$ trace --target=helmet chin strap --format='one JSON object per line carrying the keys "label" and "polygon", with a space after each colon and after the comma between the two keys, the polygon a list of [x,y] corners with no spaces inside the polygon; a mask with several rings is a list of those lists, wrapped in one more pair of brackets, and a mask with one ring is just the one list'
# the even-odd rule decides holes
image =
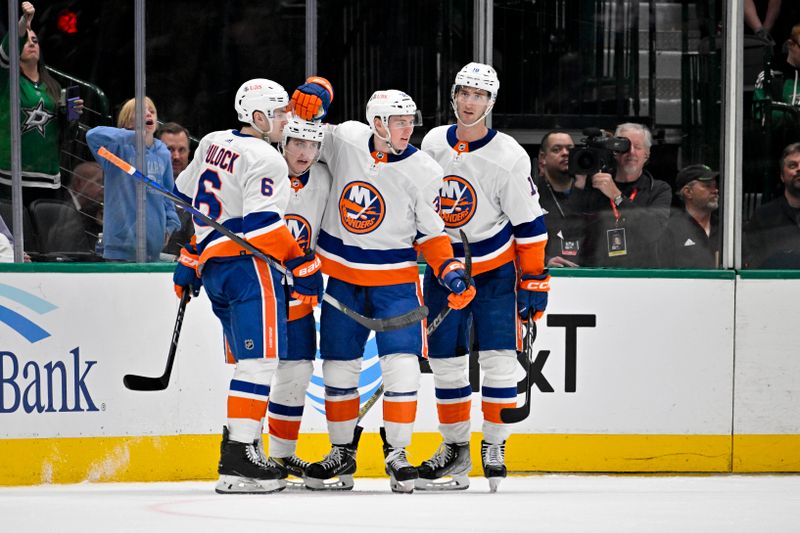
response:
{"label": "helmet chin strap", "polygon": [[[376,136],[382,140],[387,143],[390,152],[394,155],[401,155],[405,150],[398,150],[393,146],[391,142],[391,138],[390,134],[385,137],[382,136],[378,133],[377,128],[373,128],[373,132]],[[388,127],[385,128],[388,134]],[[383,121],[381,118],[381,124]]]}
{"label": "helmet chin strap", "polygon": [[457,105],[455,101],[451,99],[451,106],[454,112],[455,117],[460,124],[467,128],[472,127],[478,124],[486,118],[491,111],[493,107],[494,103],[490,103],[487,107],[483,114],[477,120],[473,122],[468,124],[463,121],[458,114]]}
{"label": "helmet chin strap", "polygon": [[259,128],[255,123],[255,121],[251,122],[251,127],[255,129],[261,136],[262,140],[270,143],[269,134],[272,130],[272,119],[266,117],[267,120],[270,126],[268,130],[264,131]]}

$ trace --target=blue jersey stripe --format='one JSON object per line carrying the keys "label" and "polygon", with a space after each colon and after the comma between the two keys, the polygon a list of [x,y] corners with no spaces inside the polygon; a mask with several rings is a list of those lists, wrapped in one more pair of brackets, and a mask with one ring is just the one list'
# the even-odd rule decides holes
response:
{"label": "blue jersey stripe", "polygon": [[[469,244],[471,253],[473,257],[479,257],[490,254],[505,245],[510,239],[512,235],[512,225],[509,223],[495,235],[487,239]],[[464,257],[464,248],[462,243],[453,243],[454,255],[460,257]]]}
{"label": "blue jersey stripe", "polygon": [[533,237],[545,234],[547,233],[543,214],[531,222],[526,222],[513,227],[514,237],[523,238]]}
{"label": "blue jersey stripe", "polygon": [[324,231],[320,231],[317,243],[318,247],[349,262],[355,263],[376,264],[382,265],[406,262],[416,262],[417,258],[417,254],[413,247],[402,249],[376,250],[366,250],[359,247],[345,244],[342,240],[335,237],[329,234]]}
{"label": "blue jersey stripe", "polygon": [[270,400],[268,408],[269,413],[283,416],[302,417],[304,410],[304,406],[288,406],[276,403],[276,402]]}
{"label": "blue jersey stripe", "polygon": [[516,387],[505,387],[501,388],[495,387],[490,387],[484,386],[482,389],[482,394],[484,397],[499,398],[516,398],[517,394],[517,390]]}
{"label": "blue jersey stripe", "polygon": [[[224,236],[219,230],[214,230],[206,236],[202,241],[197,244],[198,252],[202,254],[203,251],[209,243]],[[231,218],[222,223],[223,226],[235,233],[241,233],[243,222],[241,218]]]}
{"label": "blue jersey stripe", "polygon": [[273,225],[281,220],[280,214],[269,211],[264,211],[262,212],[256,212],[245,215],[243,223],[243,231],[246,233]]}
{"label": "blue jersey stripe", "polygon": [[268,397],[270,393],[270,387],[266,385],[262,385],[244,381],[232,379],[230,383],[230,390],[245,393]]}
{"label": "blue jersey stripe", "polygon": [[446,400],[453,399],[466,398],[470,397],[472,393],[472,389],[470,385],[468,385],[461,388],[455,389],[449,389],[435,388],[435,394],[437,399]]}

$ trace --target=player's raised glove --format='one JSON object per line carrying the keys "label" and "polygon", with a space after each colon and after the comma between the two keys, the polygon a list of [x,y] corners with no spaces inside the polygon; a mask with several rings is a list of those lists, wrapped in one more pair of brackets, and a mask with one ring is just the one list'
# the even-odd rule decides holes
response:
{"label": "player's raised glove", "polygon": [[298,87],[292,95],[293,113],[304,120],[320,120],[324,118],[333,99],[333,91],[331,83],[327,79],[316,76],[311,76],[306,81],[306,83]]}
{"label": "player's raised glove", "polygon": [[199,258],[197,251],[196,246],[192,244],[186,244],[181,250],[177,265],[173,275],[174,289],[177,296],[182,299],[184,289],[187,288],[191,290],[193,296],[198,296],[202,285],[202,281],[198,274]]}
{"label": "player's raised glove", "polygon": [[476,291],[471,279],[467,275],[464,264],[454,258],[450,258],[443,263],[438,276],[438,282],[452,292],[448,297],[448,306],[454,309],[461,309],[468,305],[475,296]]}
{"label": "player's raised glove", "polygon": [[542,274],[537,275],[527,274],[523,275],[520,282],[517,296],[518,312],[522,319],[526,319],[531,315],[534,321],[542,317],[547,306],[548,300],[548,294],[550,287],[550,277],[549,272],[546,268]]}
{"label": "player's raised glove", "polygon": [[316,306],[323,297],[323,280],[320,268],[322,261],[312,252],[305,255],[286,261],[285,265],[291,271],[293,278],[293,284],[291,296],[301,302]]}

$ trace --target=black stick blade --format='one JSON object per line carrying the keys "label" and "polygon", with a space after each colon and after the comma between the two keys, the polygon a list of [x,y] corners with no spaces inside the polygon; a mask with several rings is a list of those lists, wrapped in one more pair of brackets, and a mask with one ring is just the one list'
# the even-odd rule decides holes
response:
{"label": "black stick blade", "polygon": [[123,377],[123,383],[126,388],[136,391],[159,391],[167,389],[168,382],[161,377],[150,377],[128,374]]}

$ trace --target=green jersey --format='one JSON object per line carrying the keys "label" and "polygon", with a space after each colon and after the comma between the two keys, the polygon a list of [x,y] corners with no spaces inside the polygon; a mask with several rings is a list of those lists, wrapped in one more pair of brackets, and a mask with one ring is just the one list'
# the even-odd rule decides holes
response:
{"label": "green jersey", "polygon": [[[14,126],[21,127],[21,143],[22,185],[28,187],[60,188],[59,153],[60,146],[59,135],[58,104],[46,90],[46,85],[42,82],[37,83],[20,74],[20,96],[21,114]],[[0,49],[0,183],[11,185],[10,109],[8,36],[4,36]],[[28,36],[22,36],[20,40],[20,50],[24,46]]]}
{"label": "green jersey", "polygon": [[[800,81],[797,70],[794,70],[794,76],[783,81],[782,94],[779,102],[787,104],[795,109],[800,113]],[[763,103],[770,101],[764,87],[765,72],[761,72],[756,81],[753,99],[753,113],[756,120],[761,121],[763,117]],[[795,114],[779,110],[773,110],[772,115],[773,126],[776,127],[786,124],[796,125]],[[773,83],[779,83],[783,76],[783,72],[772,70]]]}

